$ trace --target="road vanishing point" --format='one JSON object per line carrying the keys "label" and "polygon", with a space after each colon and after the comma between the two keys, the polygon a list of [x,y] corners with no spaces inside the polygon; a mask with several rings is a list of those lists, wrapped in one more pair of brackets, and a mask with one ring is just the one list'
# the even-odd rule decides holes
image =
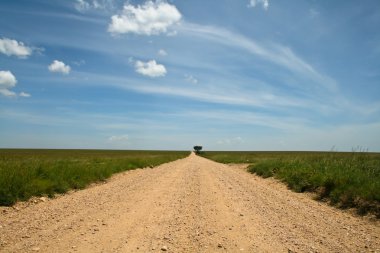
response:
{"label": "road vanishing point", "polygon": [[36,198],[9,208],[1,207],[0,212],[0,252],[244,252],[380,252],[380,229],[379,222],[365,217],[359,217],[347,211],[343,211],[312,199],[308,194],[296,193],[287,189],[285,185],[273,179],[264,179],[248,173],[242,165],[224,165],[192,154],[186,158],[152,168],[132,170],[115,175],[105,183],[94,184],[86,189],[72,192],[52,199]]}

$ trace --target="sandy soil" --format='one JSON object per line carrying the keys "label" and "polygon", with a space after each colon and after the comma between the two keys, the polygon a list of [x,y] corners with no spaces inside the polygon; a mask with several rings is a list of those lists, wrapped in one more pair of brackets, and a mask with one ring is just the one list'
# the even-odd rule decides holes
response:
{"label": "sandy soil", "polygon": [[272,179],[263,179],[248,173],[239,166],[227,166],[191,154],[188,158],[162,165],[152,169],[141,169],[118,174],[104,184],[99,184],[84,190],[71,193],[52,199],[39,199],[26,203],[21,203],[12,208],[0,208],[0,252],[380,252],[380,227],[379,222],[358,217],[313,200],[308,195],[291,192],[282,184]]}

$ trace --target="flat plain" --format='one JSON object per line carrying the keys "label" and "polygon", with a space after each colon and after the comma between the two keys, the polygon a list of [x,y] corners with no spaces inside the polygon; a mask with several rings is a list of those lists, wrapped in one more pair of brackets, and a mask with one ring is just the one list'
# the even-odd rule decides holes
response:
{"label": "flat plain", "polygon": [[187,156],[189,151],[142,151],[104,150],[77,150],[43,149],[0,149],[0,205],[12,205],[16,202],[22,200],[27,200],[33,196],[42,196],[44,195],[53,196],[58,193],[64,193],[71,189],[82,189],[94,182],[104,181],[114,173],[138,168],[151,167]]}
{"label": "flat plain", "polygon": [[297,192],[314,192],[316,200],[324,200],[335,206],[345,209],[350,208],[355,208],[358,214],[364,215],[371,214],[380,218],[380,154],[360,151],[349,152],[273,152],[261,151],[233,152],[229,151],[215,152],[206,152],[201,155],[218,162],[227,163],[245,163],[249,164],[248,171],[256,174],[265,178],[270,177],[274,177],[285,183],[289,188]]}
{"label": "flat plain", "polygon": [[137,169],[116,174],[105,183],[94,185],[84,190],[77,191],[51,199],[36,198],[31,201],[18,203],[13,207],[3,207],[0,211],[0,252],[175,252],[380,252],[380,225],[378,221],[355,215],[312,199],[306,194],[293,192],[277,180],[270,178],[264,179],[248,172],[244,165],[225,165],[192,154],[186,158],[160,165],[151,169]]}

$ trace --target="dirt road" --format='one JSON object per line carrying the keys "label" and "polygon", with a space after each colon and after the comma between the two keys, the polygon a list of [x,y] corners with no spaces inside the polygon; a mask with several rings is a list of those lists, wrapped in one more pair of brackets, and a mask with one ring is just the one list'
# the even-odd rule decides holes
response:
{"label": "dirt road", "polygon": [[285,186],[271,179],[263,179],[250,174],[240,167],[223,165],[191,154],[187,158],[159,166],[152,169],[141,169],[118,174],[105,183],[53,199],[38,199],[37,203],[22,203],[13,208],[0,208],[0,252],[241,252],[380,252],[380,228],[379,223],[354,216],[313,200],[305,194],[298,194],[287,190]]}

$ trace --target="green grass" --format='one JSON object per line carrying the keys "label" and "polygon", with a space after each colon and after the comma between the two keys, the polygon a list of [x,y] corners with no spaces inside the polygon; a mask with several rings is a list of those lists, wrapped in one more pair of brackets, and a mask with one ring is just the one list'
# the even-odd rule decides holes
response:
{"label": "green grass", "polygon": [[151,167],[181,158],[186,157],[190,153],[183,151],[121,151],[99,150],[39,150],[17,149],[0,149],[0,205],[9,206],[20,200],[26,200],[33,196],[40,196],[45,195],[52,196],[57,193],[63,193],[71,189],[81,189],[93,182],[102,181],[107,179],[114,173],[138,168]]}
{"label": "green grass", "polygon": [[297,192],[303,192],[307,191],[317,193],[317,199],[328,199],[331,204],[344,208],[357,208],[358,213],[362,214],[373,213],[380,219],[380,153],[354,152],[347,153],[335,152],[206,152],[201,155],[203,156],[222,163],[247,163],[251,164],[248,169],[251,173],[255,173],[263,177],[274,177],[284,182],[293,190]]}

